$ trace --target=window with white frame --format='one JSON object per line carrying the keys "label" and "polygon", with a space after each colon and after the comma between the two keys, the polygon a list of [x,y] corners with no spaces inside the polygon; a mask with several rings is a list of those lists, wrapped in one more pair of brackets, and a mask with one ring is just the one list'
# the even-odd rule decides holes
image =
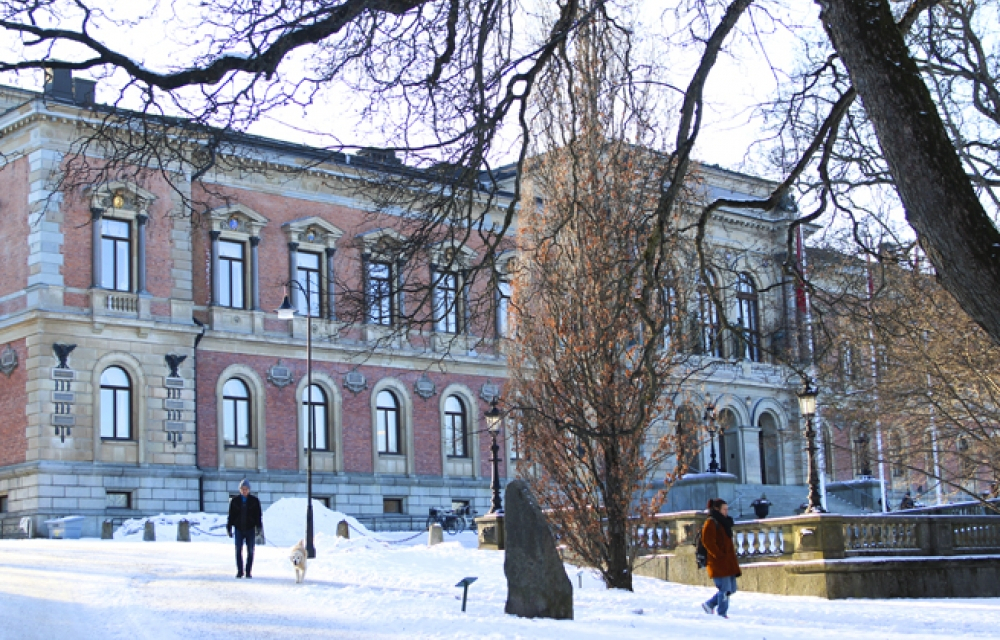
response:
{"label": "window with white frame", "polygon": [[[703,281],[698,288],[699,340],[700,352],[705,355],[723,357],[720,335],[720,325],[717,306],[707,285]],[[709,278],[713,289],[717,292],[714,276],[709,272]]]}
{"label": "window with white frame", "polygon": [[131,226],[129,222],[115,219],[105,218],[100,220],[101,226],[101,286],[106,289],[128,292],[132,290],[132,251]]}
{"label": "window with white frame", "polygon": [[444,412],[446,453],[449,457],[468,457],[467,440],[467,416],[464,404],[461,399],[453,395],[445,399]]}
{"label": "window with white frame", "polygon": [[297,298],[298,313],[303,316],[320,317],[322,307],[321,268],[322,260],[320,254],[316,253],[299,251],[297,254],[296,279],[303,290],[308,292],[308,305],[306,296],[300,291]]}
{"label": "window with white frame", "polygon": [[100,378],[101,390],[101,404],[100,431],[102,439],[128,440],[132,438],[132,390],[131,379],[121,367],[113,366],[105,369]]}
{"label": "window with white frame", "polygon": [[497,334],[501,337],[510,337],[510,308],[512,293],[512,286],[510,282],[505,280],[498,281],[497,314]]}
{"label": "window with white frame", "polygon": [[736,282],[736,294],[738,310],[738,323],[741,328],[740,345],[742,358],[750,361],[759,362],[761,358],[760,331],[759,326],[759,297],[756,285],[749,273],[739,273]]}
{"label": "window with white frame", "polygon": [[239,309],[245,308],[245,277],[246,271],[245,248],[244,243],[225,240],[219,240],[218,268],[220,272],[218,276],[219,290],[219,305]]}
{"label": "window with white frame", "polygon": [[328,425],[327,420],[328,412],[327,397],[325,391],[319,386],[314,384],[303,390],[302,397],[301,418],[303,438],[302,443],[309,443],[309,418],[311,414],[313,421],[313,435],[312,450],[329,451]]}
{"label": "window with white frame", "polygon": [[378,452],[386,454],[401,454],[400,404],[396,396],[392,391],[384,390],[379,392],[376,398],[376,424]]}
{"label": "window with white frame", "polygon": [[368,294],[368,322],[374,324],[388,326],[392,326],[395,310],[395,303],[394,269],[392,264],[387,262],[373,261],[367,264]]}
{"label": "window with white frame", "polygon": [[237,378],[232,378],[226,382],[223,388],[223,415],[224,441],[226,446],[241,447],[252,447],[251,433],[250,396],[247,386],[243,381]]}
{"label": "window with white frame", "polygon": [[434,286],[435,331],[445,333],[459,333],[459,293],[460,279],[458,274],[453,272],[438,272]]}

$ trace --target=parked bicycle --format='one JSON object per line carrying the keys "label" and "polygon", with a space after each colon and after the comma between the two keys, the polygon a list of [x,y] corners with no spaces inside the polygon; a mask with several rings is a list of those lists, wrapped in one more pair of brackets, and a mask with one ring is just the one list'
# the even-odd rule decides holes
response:
{"label": "parked bicycle", "polygon": [[466,516],[471,518],[473,514],[469,505],[465,505],[456,509],[437,508],[433,507],[429,509],[429,515],[426,522],[426,528],[429,529],[433,524],[437,523],[446,531],[453,536],[465,530],[468,526]]}

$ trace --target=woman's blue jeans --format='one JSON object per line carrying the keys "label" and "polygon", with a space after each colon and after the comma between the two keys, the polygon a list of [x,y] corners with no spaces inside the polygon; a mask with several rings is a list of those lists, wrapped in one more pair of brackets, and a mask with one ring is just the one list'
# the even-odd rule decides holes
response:
{"label": "woman's blue jeans", "polygon": [[717,610],[718,615],[725,616],[728,611],[730,596],[737,591],[736,580],[736,576],[731,576],[720,578],[712,578],[718,590],[716,594],[707,602],[708,606]]}

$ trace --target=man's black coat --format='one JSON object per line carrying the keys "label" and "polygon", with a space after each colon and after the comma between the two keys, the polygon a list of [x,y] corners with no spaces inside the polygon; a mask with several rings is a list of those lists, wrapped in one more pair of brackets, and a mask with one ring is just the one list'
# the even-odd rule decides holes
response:
{"label": "man's black coat", "polygon": [[245,503],[241,494],[231,498],[227,523],[227,532],[231,533],[232,529],[237,529],[252,536],[256,528],[262,528],[262,512],[261,505],[257,497],[253,495],[248,495]]}

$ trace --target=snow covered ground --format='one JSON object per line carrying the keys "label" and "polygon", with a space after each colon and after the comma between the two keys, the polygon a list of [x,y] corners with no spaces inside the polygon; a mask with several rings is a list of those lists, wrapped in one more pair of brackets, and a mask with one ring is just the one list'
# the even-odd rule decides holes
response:
{"label": "snow covered ground", "polygon": [[[236,580],[231,542],[212,516],[189,514],[201,530],[220,535],[198,534],[191,543],[141,541],[141,528],[132,533],[124,526],[115,540],[0,540],[0,640],[108,639],[137,640],[355,638],[570,638],[575,639],[670,638],[801,639],[1000,638],[1000,599],[948,600],[829,601],[805,597],[783,597],[741,592],[734,596],[728,621],[704,614],[699,606],[711,590],[637,577],[634,593],[608,592],[591,572],[583,572],[583,587],[575,590],[575,621],[523,620],[503,613],[506,592],[502,552],[476,551],[474,534],[466,533],[429,548],[424,534],[404,544],[386,544],[382,540],[406,538],[414,534],[372,534],[356,523],[349,542],[334,536],[338,514],[316,507],[317,558],[310,561],[306,583],[296,586],[286,549],[302,536],[305,501],[283,499],[264,514],[268,545],[258,548],[253,580]],[[460,590],[453,585],[466,576],[479,577],[471,587],[467,613],[461,613]],[[179,516],[163,516],[157,526],[158,540],[170,540]],[[577,568],[566,566],[574,585],[578,585]]]}

